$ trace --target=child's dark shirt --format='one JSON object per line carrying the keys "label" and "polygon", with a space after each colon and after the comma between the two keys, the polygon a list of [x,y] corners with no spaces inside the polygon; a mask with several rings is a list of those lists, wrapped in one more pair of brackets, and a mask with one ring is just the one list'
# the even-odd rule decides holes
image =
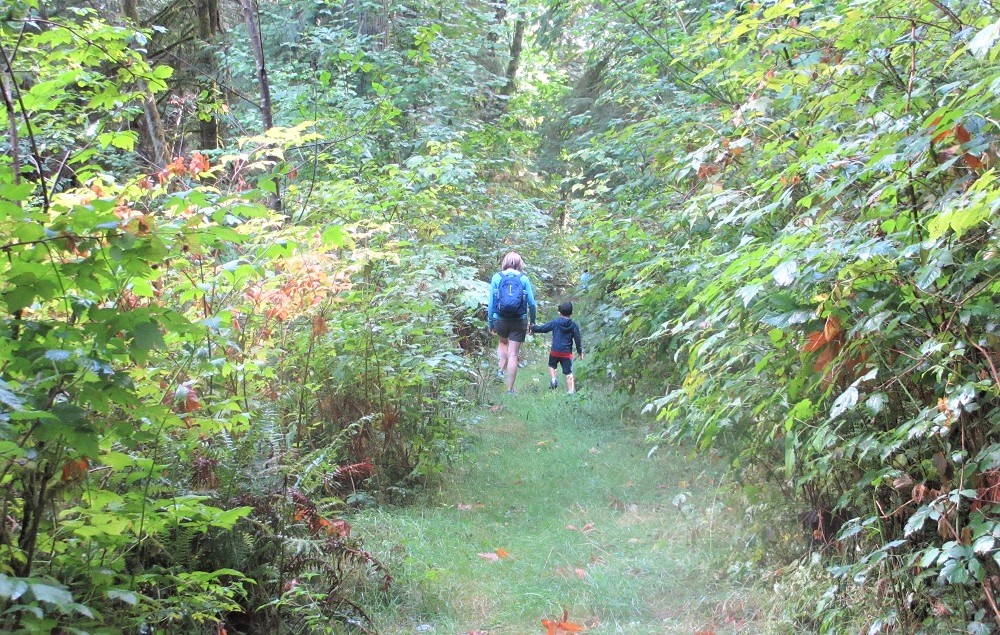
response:
{"label": "child's dark shirt", "polygon": [[574,342],[578,354],[583,355],[581,335],[578,324],[568,317],[560,316],[554,320],[540,325],[533,326],[533,333],[553,332],[551,351],[550,356],[560,358],[572,358]]}

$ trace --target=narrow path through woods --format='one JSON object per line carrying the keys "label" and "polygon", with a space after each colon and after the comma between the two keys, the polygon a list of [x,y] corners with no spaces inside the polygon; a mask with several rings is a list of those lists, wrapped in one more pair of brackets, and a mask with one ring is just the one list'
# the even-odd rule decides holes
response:
{"label": "narrow path through woods", "polygon": [[755,613],[742,590],[732,588],[726,580],[724,563],[737,539],[733,528],[739,515],[719,497],[722,469],[666,449],[651,455],[625,401],[582,383],[576,396],[548,389],[545,365],[536,363],[520,371],[517,396],[502,395],[499,383],[492,405],[470,415],[468,450],[444,476],[441,488],[424,504],[364,512],[354,522],[369,547],[385,559],[397,576],[388,603],[366,600],[381,633],[516,634],[545,633],[540,620],[560,620],[565,609],[570,621],[587,627],[588,633],[757,633],[747,618]]}

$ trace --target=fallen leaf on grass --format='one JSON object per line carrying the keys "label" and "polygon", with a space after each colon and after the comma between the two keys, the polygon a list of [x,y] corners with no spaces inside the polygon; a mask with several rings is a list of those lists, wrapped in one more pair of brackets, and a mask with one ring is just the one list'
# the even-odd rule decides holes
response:
{"label": "fallen leaf on grass", "polygon": [[579,528],[572,524],[566,525],[565,529],[572,531],[579,531],[585,534],[592,532],[596,529],[596,525],[593,522],[589,522]]}
{"label": "fallen leaf on grass", "polygon": [[511,554],[506,550],[502,548],[498,548],[495,552],[491,552],[477,553],[477,556],[485,560],[492,561],[498,561],[502,559],[510,558]]}
{"label": "fallen leaf on grass", "polygon": [[541,624],[546,630],[546,635],[563,635],[569,633],[579,633],[585,630],[582,625],[568,621],[568,614],[565,609],[561,620],[549,620],[545,619],[541,620]]}
{"label": "fallen leaf on grass", "polygon": [[588,577],[588,573],[583,569],[579,567],[568,567],[558,566],[553,570],[559,576],[567,578],[571,578],[575,576],[580,579],[585,579]]}

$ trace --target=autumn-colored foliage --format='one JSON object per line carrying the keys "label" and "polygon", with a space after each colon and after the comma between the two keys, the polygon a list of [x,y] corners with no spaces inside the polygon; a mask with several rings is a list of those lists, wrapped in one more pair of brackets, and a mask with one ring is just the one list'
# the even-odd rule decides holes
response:
{"label": "autumn-colored foliage", "polygon": [[562,619],[558,620],[553,620],[545,619],[541,620],[541,624],[546,630],[546,635],[564,635],[570,633],[580,633],[586,630],[582,625],[569,621],[568,616],[568,611],[564,609]]}

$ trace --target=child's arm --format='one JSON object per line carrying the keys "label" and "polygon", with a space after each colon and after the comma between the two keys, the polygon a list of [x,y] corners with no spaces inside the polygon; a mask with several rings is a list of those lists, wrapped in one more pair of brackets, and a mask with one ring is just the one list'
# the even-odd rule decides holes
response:
{"label": "child's arm", "polygon": [[583,360],[584,356],[582,346],[582,341],[581,332],[578,324],[574,322],[573,327],[573,339],[577,350],[578,358]]}
{"label": "child's arm", "polygon": [[536,324],[532,326],[532,333],[544,333],[549,332],[553,330],[556,322],[555,320],[540,325]]}

